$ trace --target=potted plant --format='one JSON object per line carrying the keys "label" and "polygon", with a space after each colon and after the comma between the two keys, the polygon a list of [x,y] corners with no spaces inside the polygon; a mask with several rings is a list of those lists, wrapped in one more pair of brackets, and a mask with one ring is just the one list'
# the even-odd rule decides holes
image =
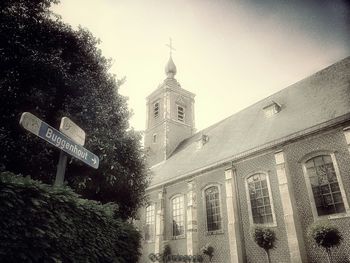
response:
{"label": "potted plant", "polygon": [[259,247],[263,248],[267,255],[267,258],[269,263],[271,262],[270,255],[270,250],[274,248],[275,246],[275,242],[277,239],[275,235],[275,232],[270,228],[266,227],[256,226],[255,228],[254,226],[252,233],[254,241],[256,242]]}
{"label": "potted plant", "polygon": [[333,225],[328,221],[321,221],[313,223],[309,228],[308,231],[308,237],[312,239],[317,245],[318,246],[324,249],[325,249],[327,255],[328,261],[328,262],[332,262],[332,251],[334,248],[339,246],[343,238],[337,227]]}

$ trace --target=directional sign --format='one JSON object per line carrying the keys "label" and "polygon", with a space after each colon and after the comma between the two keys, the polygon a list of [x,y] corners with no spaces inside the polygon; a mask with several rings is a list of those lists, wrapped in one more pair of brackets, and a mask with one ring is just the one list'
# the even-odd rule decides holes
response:
{"label": "directional sign", "polygon": [[20,123],[24,128],[34,134],[48,142],[56,147],[78,159],[82,161],[92,167],[97,169],[99,165],[99,158],[94,154],[75,142],[67,136],[59,131],[55,129],[32,114],[28,112],[24,112],[21,116]]}
{"label": "directional sign", "polygon": [[61,122],[59,130],[63,133],[69,137],[78,144],[83,146],[85,142],[85,134],[84,130],[80,128],[80,127],[67,117],[63,117],[61,120]]}

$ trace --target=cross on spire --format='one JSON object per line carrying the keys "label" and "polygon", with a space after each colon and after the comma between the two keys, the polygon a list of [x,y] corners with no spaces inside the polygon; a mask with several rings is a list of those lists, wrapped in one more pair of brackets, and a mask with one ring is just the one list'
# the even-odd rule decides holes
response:
{"label": "cross on spire", "polygon": [[169,47],[170,56],[172,56],[172,52],[174,49],[174,51],[177,49],[173,48],[172,43],[172,38],[169,38],[169,44],[167,44],[165,45]]}

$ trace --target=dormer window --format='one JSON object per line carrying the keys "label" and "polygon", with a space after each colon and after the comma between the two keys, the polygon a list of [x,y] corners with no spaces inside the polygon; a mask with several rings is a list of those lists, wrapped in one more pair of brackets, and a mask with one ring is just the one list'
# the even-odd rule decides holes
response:
{"label": "dormer window", "polygon": [[198,138],[197,145],[197,149],[201,149],[209,140],[209,136],[204,134],[202,134],[200,138],[199,140]]}
{"label": "dormer window", "polygon": [[184,122],[185,118],[185,111],[184,107],[177,105],[177,119],[182,122]]}
{"label": "dormer window", "polygon": [[274,101],[272,101],[272,103],[264,107],[263,109],[266,117],[270,117],[279,112],[280,112],[281,108],[281,105],[278,103]]}
{"label": "dormer window", "polygon": [[154,118],[158,118],[159,116],[159,102],[157,102],[153,104],[153,108]]}

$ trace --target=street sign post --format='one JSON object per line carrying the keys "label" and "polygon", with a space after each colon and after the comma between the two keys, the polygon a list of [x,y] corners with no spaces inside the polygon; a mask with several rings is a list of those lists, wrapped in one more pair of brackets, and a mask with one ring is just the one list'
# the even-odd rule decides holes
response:
{"label": "street sign post", "polygon": [[41,120],[34,115],[28,112],[23,112],[20,121],[20,125],[25,129],[58,148],[70,155],[76,158],[90,166],[97,169],[99,165],[99,158],[94,154],[77,143],[66,135],[57,130]]}
{"label": "street sign post", "polygon": [[74,141],[82,146],[84,145],[85,141],[85,137],[86,135],[83,129],[80,128],[80,127],[67,117],[63,117],[61,120],[61,122],[59,130],[63,133],[69,137]]}
{"label": "street sign post", "polygon": [[[80,145],[83,146],[85,142],[85,131],[82,129],[71,120],[67,117],[62,117],[59,129],[62,133],[66,135],[75,142]],[[67,153],[61,150],[60,152],[59,159],[57,166],[57,170],[54,185],[59,186],[63,185],[64,181],[65,173],[67,162]]]}

